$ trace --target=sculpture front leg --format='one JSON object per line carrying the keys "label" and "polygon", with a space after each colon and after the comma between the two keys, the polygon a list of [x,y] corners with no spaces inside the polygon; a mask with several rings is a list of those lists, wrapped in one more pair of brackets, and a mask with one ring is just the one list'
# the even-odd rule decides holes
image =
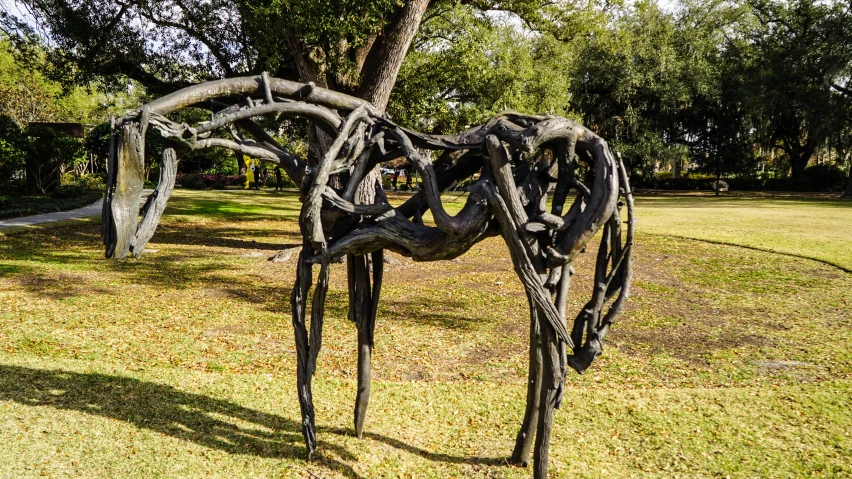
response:
{"label": "sculpture front leg", "polygon": [[312,275],[311,266],[307,261],[307,246],[300,252],[297,270],[297,278],[291,294],[291,305],[297,356],[297,386],[302,422],[302,432],[306,446],[309,460],[316,448],[316,436],[314,418],[314,409],[312,401],[311,381],[312,373],[310,366],[310,345],[305,320],[307,296],[311,283]]}
{"label": "sculpture front leg", "polygon": [[372,253],[372,266],[373,276],[371,289],[370,272],[370,263],[365,255],[348,255],[347,262],[350,273],[349,277],[350,301],[350,307],[358,332],[358,344],[357,389],[354,413],[354,424],[356,436],[360,439],[363,434],[363,429],[369,402],[371,381],[371,362],[377,306],[381,288],[383,275],[383,249]]}
{"label": "sculpture front leg", "polygon": [[538,421],[540,403],[542,378],[542,355],[540,329],[536,307],[532,303],[531,299],[527,296],[530,312],[529,351],[529,368],[526,407],[523,422],[517,437],[514,449],[511,458],[511,463],[525,467],[529,464],[530,452]]}
{"label": "sculpture front leg", "polygon": [[549,323],[543,323],[541,327],[542,349],[542,377],[540,397],[541,405],[539,413],[534,454],[534,479],[547,479],[550,435],[552,428],[554,411],[561,396],[564,385],[563,380],[564,376],[560,364],[560,350],[557,335]]}

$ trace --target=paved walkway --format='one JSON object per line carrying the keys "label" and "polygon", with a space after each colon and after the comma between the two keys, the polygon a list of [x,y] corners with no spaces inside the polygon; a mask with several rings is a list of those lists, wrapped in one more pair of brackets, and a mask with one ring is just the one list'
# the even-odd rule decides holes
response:
{"label": "paved walkway", "polygon": [[[58,212],[15,218],[0,220],[0,233],[8,230],[67,220],[95,217],[100,216],[102,212],[103,198],[88,206],[70,211]],[[143,191],[143,195],[142,202],[144,202],[148,195],[154,191],[153,189],[148,189]]]}
{"label": "paved walkway", "polygon": [[69,211],[59,212],[0,220],[0,233],[4,230],[15,228],[25,227],[66,220],[92,217],[101,215],[103,199],[101,199],[91,205],[81,208]]}

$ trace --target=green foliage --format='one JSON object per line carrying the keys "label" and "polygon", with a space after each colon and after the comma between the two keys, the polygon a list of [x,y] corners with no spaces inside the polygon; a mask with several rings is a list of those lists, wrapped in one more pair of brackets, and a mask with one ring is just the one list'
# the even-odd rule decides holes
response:
{"label": "green foliage", "polygon": [[83,185],[73,184],[63,184],[56,189],[51,195],[55,198],[64,199],[77,197],[88,193],[92,189]]}
{"label": "green foliage", "polygon": [[846,185],[847,179],[847,175],[845,171],[841,170],[836,166],[828,164],[818,164],[807,167],[803,172],[800,179],[790,188],[799,191],[842,191]]}
{"label": "green foliage", "polygon": [[105,171],[106,162],[109,156],[110,140],[110,123],[101,123],[90,130],[87,134],[85,140],[85,148],[94,156],[96,167],[99,171]]}
{"label": "green foliage", "polygon": [[[387,111],[396,121],[418,130],[450,134],[481,122],[502,110],[557,114],[579,119],[623,153],[638,186],[655,181],[653,172],[682,164],[709,174],[757,177],[757,171],[800,177],[812,158],[826,149],[847,169],[852,162],[852,88],[852,13],[848,2],[807,0],[749,0],[742,2],[688,0],[663,8],[654,0],[631,2],[595,0],[581,4],[535,0],[430,1],[424,20],[403,65]],[[267,71],[275,76],[312,81],[358,95],[370,45],[381,41],[399,11],[402,0],[319,2],[315,0],[193,0],[178,3],[172,0],[124,4],[105,1],[26,1],[56,43],[46,49],[28,26],[6,15],[0,21],[13,40],[16,56],[0,54],[0,65],[26,64],[39,73],[26,77],[16,73],[35,95],[43,83],[48,97],[53,88],[45,78],[61,80],[69,94],[52,103],[45,115],[68,116],[70,111],[92,111],[93,97],[104,112],[118,105],[102,99],[123,97],[125,106],[140,98],[142,88],[128,88],[128,79],[144,84],[149,92],[161,94],[197,81]],[[189,173],[236,173],[239,163],[223,152],[190,152],[181,159],[180,170]],[[266,119],[258,121],[292,150],[306,156],[307,125],[297,120],[278,128]],[[116,96],[76,95],[74,86],[108,84]],[[152,140],[146,164],[155,169],[159,152]]]}
{"label": "green foliage", "polygon": [[37,121],[53,121],[56,117],[55,97],[57,92],[56,86],[48,81],[37,71],[20,64],[15,57],[13,48],[5,37],[0,32],[0,114],[12,118],[19,126],[23,127],[30,122]]}
{"label": "green foliage", "polygon": [[[56,46],[48,51],[44,68],[48,76],[67,85],[86,85],[102,81],[116,91],[125,90],[128,78],[144,84],[148,92],[164,94],[191,83],[266,70],[279,77],[292,78],[297,75],[294,57],[300,56],[310,62],[339,89],[354,88],[358,81],[353,52],[367,44],[393,16],[402,4],[402,0],[348,0],[331,3],[313,0],[269,0],[255,1],[233,0],[192,0],[186,1],[162,0],[125,4],[104,0],[69,1],[25,1],[47,30]],[[20,45],[38,41],[38,35],[22,20],[7,16],[0,21]],[[301,51],[293,53],[288,39],[296,39]]]}
{"label": "green foliage", "polygon": [[781,150],[794,177],[802,174],[816,148],[824,144],[828,132],[849,119],[844,119],[846,102],[826,87],[848,79],[852,57],[852,5],[836,2],[822,2],[815,0],[796,0],[789,2],[770,0],[751,0],[752,13],[756,19],[755,27],[742,33],[748,48],[737,55],[745,65],[741,88],[752,96],[751,103],[756,123],[761,125],[766,143]]}
{"label": "green foliage", "polygon": [[0,115],[8,115],[22,128],[31,122],[47,122],[54,121],[90,124],[102,122],[112,114],[121,114],[127,109],[141,105],[142,89],[137,87],[109,93],[103,91],[98,83],[82,86],[64,85],[45,76],[43,72],[49,67],[46,48],[38,43],[22,50],[21,45],[14,45],[0,32]]}
{"label": "green foliage", "polygon": [[105,187],[104,177],[100,175],[91,174],[89,175],[83,175],[76,178],[75,183],[78,186],[93,190],[104,191]]}
{"label": "green foliage", "polygon": [[529,113],[550,113],[570,116],[567,77],[562,74],[559,65],[570,62],[570,56],[550,38],[534,38],[521,32],[506,20],[485,15],[470,7],[458,6],[433,18],[423,26],[416,40],[416,48],[410,52],[400,73],[395,92],[388,109],[390,116],[410,127],[429,132],[453,133],[479,123],[503,110],[514,110]]}
{"label": "green foliage", "polygon": [[403,5],[403,0],[344,0],[332,3],[314,0],[264,0],[259,2],[239,1],[235,3],[246,26],[246,40],[257,53],[257,61],[267,69],[286,75],[286,69],[294,70],[292,46],[287,43],[287,35],[298,39],[306,51],[300,53],[320,71],[328,75],[327,83],[341,91],[353,92],[360,82],[360,65],[355,61],[356,51],[369,47],[374,38],[393,16],[394,12]]}
{"label": "green foliage", "polygon": [[53,190],[60,186],[60,177],[62,172],[73,167],[77,164],[87,160],[85,148],[82,142],[65,134],[46,127],[31,125],[26,130],[26,134],[30,139],[30,146],[26,161],[26,172],[28,188],[31,192],[45,193]]}
{"label": "green foliage", "polygon": [[[280,188],[296,188],[299,186],[293,182],[288,176],[282,175],[281,183]],[[265,182],[265,186],[270,188],[274,188],[278,187],[278,183],[274,175],[275,174],[270,174],[267,178]]]}
{"label": "green foliage", "polygon": [[29,143],[16,123],[8,116],[4,115],[0,115],[0,184],[9,181],[15,173],[22,170],[26,160]]}
{"label": "green foliage", "polygon": [[196,174],[189,174],[183,176],[179,181],[179,185],[184,188],[197,190],[206,188],[206,184],[201,176]]}
{"label": "green foliage", "polygon": [[[680,164],[709,174],[748,176],[770,169],[775,176],[798,175],[817,150],[831,145],[840,164],[852,145],[852,96],[838,94],[849,75],[852,58],[852,17],[847,6],[838,2],[820,3],[804,0],[786,6],[782,3],[724,3],[707,0],[686,0],[678,10],[664,9],[652,0],[626,4],[560,6],[561,14],[552,9],[526,18],[525,25],[500,17],[481,15],[471,8],[458,6],[432,18],[422,28],[402,70],[389,113],[409,127],[448,134],[480,122],[502,109],[552,113],[578,117],[623,154],[637,186],[657,184],[653,172]],[[775,12],[761,18],[761,9]],[[820,190],[832,182],[824,177]],[[801,40],[793,49],[784,45]]]}

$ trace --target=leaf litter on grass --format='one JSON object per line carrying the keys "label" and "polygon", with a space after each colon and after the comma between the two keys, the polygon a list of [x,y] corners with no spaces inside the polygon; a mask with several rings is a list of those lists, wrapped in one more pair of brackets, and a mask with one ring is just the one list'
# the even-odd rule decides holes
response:
{"label": "leaf litter on grass", "polygon": [[[840,459],[851,450],[836,404],[849,392],[851,275],[830,266],[799,258],[639,231],[634,294],[595,368],[583,376],[569,375],[566,404],[558,413],[552,465],[556,475],[627,477],[642,475],[710,477],[718,473],[764,476],[771,466],[779,478],[817,474],[840,478]],[[98,226],[82,225],[0,238],[0,328],[4,364],[39,363],[32,375],[51,369],[115,369],[187,391],[198,380],[216,390],[204,393],[241,405],[258,404],[261,411],[299,420],[291,380],[295,366],[288,302],[295,264],[241,256],[253,251],[273,252],[298,242],[296,197],[247,196],[242,193],[179,192],[151,244],[159,253],[119,264],[102,260]],[[526,304],[503,242],[493,237],[454,262],[416,263],[398,257],[399,264],[388,266],[377,325],[373,392],[367,438],[360,443],[349,437],[356,333],[346,317],[345,267],[334,268],[316,381],[321,459],[311,465],[301,461],[298,429],[268,438],[283,454],[242,456],[207,444],[195,445],[223,463],[262,475],[272,471],[304,474],[310,470],[322,477],[379,477],[412,474],[416,477],[524,477],[529,472],[504,466],[522,412],[528,337]],[[147,427],[121,416],[120,424],[102,423],[88,409],[40,408],[7,396],[5,404],[30,421],[82,422],[105,437]],[[140,470],[165,475],[214,464],[187,452],[159,466],[154,463],[155,448],[179,446],[187,438],[166,433],[136,447]],[[568,311],[577,311],[588,298],[592,247],[579,261]],[[131,471],[135,462],[95,455],[85,460],[87,470]],[[15,454],[30,458],[45,452],[44,438],[28,433]],[[789,408],[786,397],[813,423],[802,422],[801,416],[773,416],[775,408]],[[763,465],[748,458],[747,450],[772,446],[787,454],[760,449],[769,459]],[[256,378],[273,382],[247,389],[238,384]],[[806,448],[825,455],[821,463]]]}

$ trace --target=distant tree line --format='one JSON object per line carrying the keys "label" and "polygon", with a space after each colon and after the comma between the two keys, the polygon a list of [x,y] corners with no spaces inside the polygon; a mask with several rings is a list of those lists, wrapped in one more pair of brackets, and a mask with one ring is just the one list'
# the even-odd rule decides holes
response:
{"label": "distant tree line", "polygon": [[607,2],[574,11],[574,15],[536,30],[512,17],[484,16],[462,6],[447,10],[422,27],[403,69],[389,111],[404,123],[429,131],[450,132],[478,122],[503,108],[574,116],[607,139],[629,160],[636,183],[643,186],[697,184],[683,177],[688,170],[694,177],[727,177],[745,187],[820,190],[852,188],[846,180],[852,161],[852,6],[849,2],[800,0],[790,2],[755,0],[735,2],[688,0],[667,11],[653,1],[643,0],[628,6]]}
{"label": "distant tree line", "polygon": [[[96,85],[107,91],[126,91],[129,83],[150,96],[159,96],[198,81],[270,71],[273,76],[313,82],[378,102],[397,122],[421,130],[448,134],[478,123],[504,109],[573,116],[610,141],[624,155],[639,186],[691,186],[696,179],[723,177],[744,187],[824,190],[845,188],[852,194],[852,103],[852,3],[835,0],[686,0],[664,7],[652,0],[571,2],[535,0],[384,0],[325,2],[309,0],[247,2],[242,0],[118,2],[103,0],[25,0],[20,3],[39,25],[8,14],[0,15],[0,25],[21,58],[39,57],[26,52],[39,48],[46,60],[36,70],[67,88]],[[288,132],[273,132],[284,138],[311,137],[308,158],[323,149],[322,135],[295,121]],[[192,167],[201,172],[209,162]]]}

